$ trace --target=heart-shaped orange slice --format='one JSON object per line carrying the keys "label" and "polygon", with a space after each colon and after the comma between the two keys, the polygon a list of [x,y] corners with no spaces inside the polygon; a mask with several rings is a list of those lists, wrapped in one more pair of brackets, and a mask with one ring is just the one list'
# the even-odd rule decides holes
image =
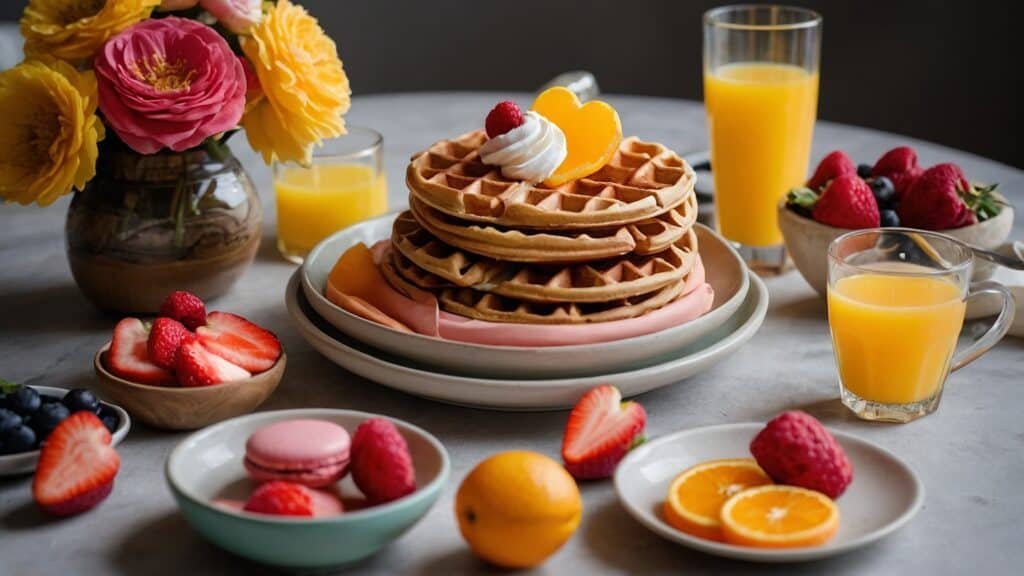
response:
{"label": "heart-shaped orange slice", "polygon": [[567,153],[565,160],[543,184],[548,187],[554,187],[592,174],[608,163],[615,153],[622,138],[621,124],[617,113],[612,106],[602,101],[592,101],[582,104],[573,92],[564,87],[552,87],[540,94],[533,104],[532,109],[560,127],[566,137]]}

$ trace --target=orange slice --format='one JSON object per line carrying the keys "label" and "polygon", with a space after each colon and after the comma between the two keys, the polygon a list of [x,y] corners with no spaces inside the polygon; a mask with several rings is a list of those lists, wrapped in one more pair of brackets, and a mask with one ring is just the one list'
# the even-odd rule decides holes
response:
{"label": "orange slice", "polygon": [[671,484],[664,507],[665,520],[679,530],[689,534],[707,539],[720,541],[724,540],[720,516],[721,507],[734,495],[749,488],[773,483],[770,478],[753,459],[725,459],[706,462],[692,467],[679,474]]}
{"label": "orange slice", "polygon": [[726,541],[734,544],[762,548],[787,548],[816,546],[827,542],[835,533],[839,524],[839,509],[832,500],[820,492],[792,486],[773,485],[759,487],[744,491],[730,498],[721,509],[722,526]]}
{"label": "orange slice", "polygon": [[573,92],[564,87],[552,87],[540,94],[533,104],[532,109],[560,127],[566,137],[567,157],[543,184],[548,187],[554,187],[593,174],[609,162],[617,150],[622,137],[621,124],[617,113],[613,107],[602,101],[592,101],[582,104]]}

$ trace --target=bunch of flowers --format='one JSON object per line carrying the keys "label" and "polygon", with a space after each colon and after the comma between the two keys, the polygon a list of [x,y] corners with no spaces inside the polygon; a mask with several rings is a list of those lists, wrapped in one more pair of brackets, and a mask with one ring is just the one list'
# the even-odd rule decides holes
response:
{"label": "bunch of flowers", "polygon": [[100,141],[112,131],[123,143],[142,155],[167,150],[179,152],[221,140],[241,125],[262,159],[309,163],[314,145],[346,133],[343,117],[350,104],[350,86],[334,43],[305,9],[284,0],[29,0],[19,24],[25,40],[26,61],[0,74],[0,197],[7,201],[47,205],[73,189],[81,190],[95,174]]}

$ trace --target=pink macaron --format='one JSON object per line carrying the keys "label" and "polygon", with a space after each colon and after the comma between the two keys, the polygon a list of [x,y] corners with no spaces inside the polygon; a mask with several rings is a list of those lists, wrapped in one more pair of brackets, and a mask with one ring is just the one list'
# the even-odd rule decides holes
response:
{"label": "pink macaron", "polygon": [[246,445],[245,467],[251,478],[259,482],[283,480],[314,487],[326,486],[338,481],[346,473],[350,458],[350,436],[344,428],[328,421],[309,419],[295,419],[278,422],[259,429],[248,438]]}

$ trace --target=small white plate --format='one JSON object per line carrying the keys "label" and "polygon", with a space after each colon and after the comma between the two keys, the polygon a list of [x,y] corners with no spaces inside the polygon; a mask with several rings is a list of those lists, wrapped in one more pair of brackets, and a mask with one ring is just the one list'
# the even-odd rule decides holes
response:
{"label": "small white plate", "polygon": [[310,253],[300,269],[302,288],[308,301],[319,315],[339,330],[363,343],[402,358],[407,358],[436,370],[467,376],[514,378],[556,378],[581,377],[639,367],[648,360],[681,348],[714,331],[731,317],[744,300],[750,285],[747,269],[742,259],[729,243],[703,224],[696,226],[707,281],[715,290],[715,299],[711,310],[700,318],[656,333],[604,343],[548,347],[521,347],[472,344],[396,331],[352,314],[329,301],[323,294],[326,278],[340,256],[350,247],[361,242],[369,246],[390,236],[394,213],[353,225],[322,241]]}
{"label": "small white plate", "polygon": [[[32,473],[35,469],[40,454],[40,450],[7,455],[0,455],[0,476],[11,476]],[[130,429],[131,423],[128,413],[118,406],[107,402],[101,402],[112,408],[117,415],[119,420],[118,426],[112,434],[112,445],[116,446],[127,434]],[[70,390],[61,388],[31,385],[42,396],[55,396],[61,398]]]}
{"label": "small white plate", "polygon": [[768,307],[768,293],[763,281],[749,272],[749,291],[736,313],[715,330],[697,341],[648,361],[640,367],[631,367],[583,377],[552,379],[506,379],[460,376],[435,370],[405,358],[400,358],[362,343],[336,329],[311,308],[300,286],[300,270],[290,280],[286,293],[286,305],[295,326],[308,343],[331,361],[362,377],[408,393],[449,403],[504,410],[551,410],[571,407],[585,391],[599,384],[613,383],[628,397],[681,381],[706,370],[724,360],[752,337],[763,322]]}
{"label": "small white plate", "polygon": [[842,432],[831,431],[849,457],[854,470],[853,482],[837,501],[840,509],[840,526],[832,540],[819,547],[772,550],[743,547],[701,539],[679,531],[662,520],[662,508],[670,483],[679,473],[696,464],[712,459],[750,457],[749,443],[764,426],[755,422],[702,427],[679,432],[647,442],[631,452],[618,466],[614,479],[617,495],[628,513],[656,534],[681,545],[719,556],[757,562],[791,562],[813,560],[847,552],[879,540],[905,525],[921,508],[924,498],[924,486],[911,468],[890,452],[870,442]]}

